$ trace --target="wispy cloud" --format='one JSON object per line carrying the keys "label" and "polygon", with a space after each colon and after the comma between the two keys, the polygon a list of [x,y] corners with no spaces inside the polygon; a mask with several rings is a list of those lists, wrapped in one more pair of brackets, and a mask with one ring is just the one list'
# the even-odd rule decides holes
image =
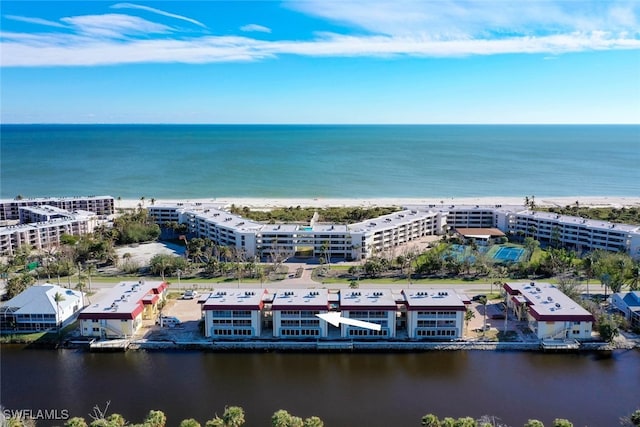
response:
{"label": "wispy cloud", "polygon": [[80,34],[102,37],[110,37],[117,38],[129,35],[163,33],[171,32],[171,28],[165,25],[152,22],[139,17],[121,14],[104,14],[102,15],[87,15],[63,18],[60,20],[74,27]]}
{"label": "wispy cloud", "polygon": [[[387,0],[374,3],[362,0],[346,2],[308,0],[288,5],[301,11],[350,26],[349,34],[318,32],[311,39],[275,40],[261,40],[251,37],[181,34],[174,28],[134,16],[121,14],[90,15],[62,18],[61,22],[72,28],[72,32],[29,33],[7,32],[0,33],[1,66],[24,67],[49,66],[83,66],[138,63],[199,63],[253,61],[287,55],[314,57],[347,57],[352,56],[395,57],[439,57],[510,54],[532,54],[557,55],[569,52],[604,50],[640,49],[639,4],[626,2],[588,2],[589,8],[582,2],[489,2]],[[254,24],[240,28],[244,31],[262,31],[270,29]],[[119,8],[131,8],[129,3],[118,3]],[[132,5],[134,9],[148,10],[146,6]],[[165,16],[175,15],[160,11]]]}
{"label": "wispy cloud", "polygon": [[604,2],[585,0],[568,1],[564,0],[537,0],[519,1],[487,0],[483,1],[455,0],[426,1],[420,0],[352,0],[343,2],[319,0],[289,1],[284,2],[286,6],[300,12],[358,28],[375,34],[396,35],[421,34],[432,39],[476,38],[499,37],[510,34],[529,36],[552,33],[570,33],[576,31],[638,31],[640,8],[638,1],[616,0]]}
{"label": "wispy cloud", "polygon": [[257,24],[249,24],[241,27],[240,28],[241,31],[246,32],[256,32],[271,33],[271,29],[267,27]]}
{"label": "wispy cloud", "polygon": [[194,19],[180,15],[168,12],[158,9],[147,6],[130,3],[118,3],[111,6],[111,8],[118,9],[133,9],[142,10],[164,16],[169,17],[188,22],[201,27],[206,28],[206,25]]}
{"label": "wispy cloud", "polygon": [[629,49],[640,49],[640,40],[622,39],[609,34],[590,32],[532,38],[519,37],[496,40],[430,40],[410,37],[370,36],[347,36],[335,34],[324,34],[320,37],[309,41],[264,41],[245,37],[227,36],[208,36],[184,40],[160,39],[120,41],[116,39],[96,40],[92,38],[74,36],[53,38],[28,36],[12,33],[2,33],[2,65],[7,66],[83,66],[153,62],[158,63],[200,63],[254,61],[286,54],[312,57],[347,56],[417,56],[440,57],[521,53],[557,54],[590,50]]}
{"label": "wispy cloud", "polygon": [[4,17],[11,20],[23,22],[33,24],[61,28],[68,28],[63,23],[58,22],[35,17],[30,17],[11,15],[4,15]]}

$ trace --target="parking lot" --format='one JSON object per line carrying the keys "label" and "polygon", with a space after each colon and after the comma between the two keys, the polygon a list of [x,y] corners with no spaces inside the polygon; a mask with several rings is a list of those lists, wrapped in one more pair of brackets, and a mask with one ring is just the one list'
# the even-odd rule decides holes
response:
{"label": "parking lot", "polygon": [[184,342],[195,341],[200,341],[204,339],[200,330],[201,312],[201,308],[197,301],[197,298],[188,300],[178,299],[169,299],[162,311],[162,315],[177,317],[181,323],[176,326],[171,325],[163,327],[156,325],[156,319],[150,320],[146,320],[143,325],[144,334],[144,338],[149,340],[166,341],[180,341]]}

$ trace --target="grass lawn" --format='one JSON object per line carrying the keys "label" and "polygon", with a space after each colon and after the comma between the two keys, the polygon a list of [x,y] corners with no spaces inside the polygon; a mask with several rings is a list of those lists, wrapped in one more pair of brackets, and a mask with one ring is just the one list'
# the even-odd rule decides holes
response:
{"label": "grass lawn", "polygon": [[0,336],[0,343],[6,344],[7,343],[30,344],[36,343],[41,344],[54,344],[61,341],[65,341],[66,337],[78,328],[78,322],[76,321],[62,329],[59,336],[57,331],[46,331],[30,333],[21,333],[9,334]]}

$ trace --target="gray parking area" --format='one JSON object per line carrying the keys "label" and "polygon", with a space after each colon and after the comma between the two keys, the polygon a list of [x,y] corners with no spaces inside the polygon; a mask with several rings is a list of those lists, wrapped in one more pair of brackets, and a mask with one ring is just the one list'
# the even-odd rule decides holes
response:
{"label": "gray parking area", "polygon": [[202,341],[204,338],[200,330],[201,310],[201,306],[197,303],[197,299],[185,300],[179,299],[177,300],[169,300],[163,309],[162,314],[165,316],[170,316],[177,317],[181,323],[176,326],[167,326],[161,327],[155,324],[155,320],[147,320],[143,326],[143,338],[153,341],[162,341],[185,342]]}

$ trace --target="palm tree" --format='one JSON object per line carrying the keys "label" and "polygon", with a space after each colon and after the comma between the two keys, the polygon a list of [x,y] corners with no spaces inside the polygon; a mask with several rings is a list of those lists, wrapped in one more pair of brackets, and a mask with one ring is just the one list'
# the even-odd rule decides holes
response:
{"label": "palm tree", "polygon": [[239,427],[245,424],[245,416],[243,408],[238,406],[232,406],[230,407],[226,407],[222,418],[217,416],[213,419],[206,422],[206,427]]}
{"label": "palm tree", "polygon": [[166,416],[163,411],[157,410],[151,410],[148,414],[144,421],[144,425],[150,427],[165,427],[166,423]]}
{"label": "palm tree", "polygon": [[319,417],[315,416],[311,416],[311,417],[305,419],[303,423],[303,427],[323,427],[324,423]]}
{"label": "palm tree", "polygon": [[483,295],[478,299],[479,303],[483,306],[483,327],[482,325],[483,336],[485,335],[486,323],[486,313],[487,297]]}
{"label": "palm tree", "polygon": [[441,425],[440,421],[436,415],[432,414],[427,414],[422,417],[421,421],[421,425],[425,427],[440,427]]}
{"label": "palm tree", "polygon": [[75,288],[77,290],[81,293],[82,303],[82,307],[83,309],[85,305],[84,302],[84,295],[85,283],[82,281],[78,281]]}
{"label": "palm tree", "polygon": [[57,332],[59,336],[60,334],[60,321],[59,316],[60,318],[59,309],[59,303],[65,300],[64,296],[59,292],[56,292],[53,298],[56,304],[56,320]]}
{"label": "palm tree", "polygon": [[475,316],[474,312],[470,309],[467,309],[465,313],[465,317],[464,317],[466,328],[467,330],[469,326],[469,323]]}

